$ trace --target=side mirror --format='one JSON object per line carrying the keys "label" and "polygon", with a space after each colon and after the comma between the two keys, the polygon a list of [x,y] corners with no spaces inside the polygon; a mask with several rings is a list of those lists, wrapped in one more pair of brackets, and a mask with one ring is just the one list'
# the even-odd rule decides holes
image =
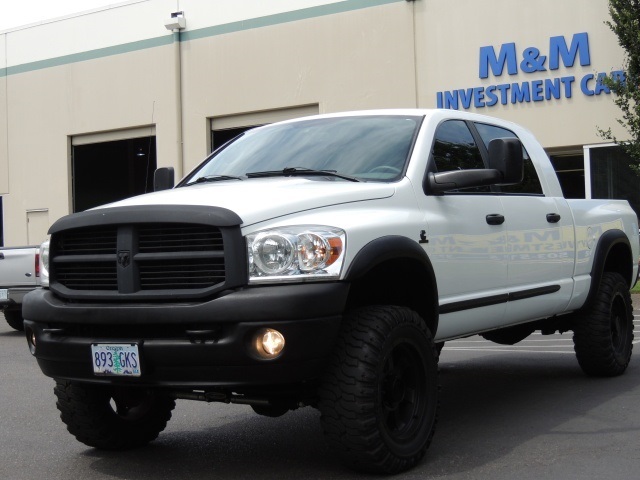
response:
{"label": "side mirror", "polygon": [[455,170],[428,174],[428,189],[431,193],[440,194],[446,191],[464,188],[485,186],[499,183],[502,179],[501,172],[495,169],[471,169],[467,170]]}
{"label": "side mirror", "polygon": [[501,185],[508,185],[521,183],[524,176],[524,169],[523,148],[521,142],[516,138],[497,138],[490,141],[488,148],[489,160],[489,168],[497,170],[502,173],[502,179],[497,183]]}
{"label": "side mirror", "polygon": [[173,167],[163,167],[156,170],[154,174],[154,191],[160,191],[173,188],[175,184],[175,175]]}

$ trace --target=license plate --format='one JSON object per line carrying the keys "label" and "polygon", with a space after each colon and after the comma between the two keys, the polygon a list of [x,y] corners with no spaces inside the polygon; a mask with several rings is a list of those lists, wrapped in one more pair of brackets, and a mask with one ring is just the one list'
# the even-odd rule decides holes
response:
{"label": "license plate", "polygon": [[95,375],[110,376],[131,376],[136,377],[141,375],[140,362],[140,358],[137,344],[92,344],[91,348],[92,352],[92,356],[93,370]]}
{"label": "license plate", "polygon": [[8,298],[8,290],[6,289],[0,289],[0,300],[7,300]]}

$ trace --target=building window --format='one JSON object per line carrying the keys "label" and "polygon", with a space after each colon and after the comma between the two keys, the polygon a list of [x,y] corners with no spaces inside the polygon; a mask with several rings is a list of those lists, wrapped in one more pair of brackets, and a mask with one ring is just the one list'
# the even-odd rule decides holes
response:
{"label": "building window", "polygon": [[630,167],[631,159],[616,145],[599,147],[590,147],[584,148],[589,157],[591,198],[598,199],[621,199],[628,200],[636,214],[640,213],[640,175]]}
{"label": "building window", "polygon": [[555,170],[565,198],[576,199],[582,199],[586,198],[585,185],[584,156],[582,153],[562,153],[564,154],[551,155],[550,160]]}

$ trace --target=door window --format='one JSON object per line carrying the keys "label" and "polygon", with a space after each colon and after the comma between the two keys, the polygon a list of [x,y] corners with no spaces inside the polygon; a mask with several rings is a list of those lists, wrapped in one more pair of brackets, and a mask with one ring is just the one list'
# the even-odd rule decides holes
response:
{"label": "door window", "polygon": [[[464,121],[456,120],[450,120],[444,122],[438,126],[435,135],[433,149],[433,162],[437,172],[443,172],[455,170],[478,169],[484,169],[485,166],[483,162],[481,153],[468,127]],[[474,193],[491,191],[490,186],[485,186],[455,190],[452,192],[465,192]]]}
{"label": "door window", "polygon": [[441,124],[436,131],[433,150],[434,161],[438,172],[455,170],[476,169],[483,169],[484,166],[481,155],[472,135],[464,121],[452,120]]}
{"label": "door window", "polygon": [[[520,184],[512,185],[499,186],[501,193],[524,194],[544,194],[535,168],[527,152],[523,146],[524,168],[524,176],[523,180]],[[509,130],[497,126],[480,123],[474,123],[475,126],[486,148],[488,148],[490,141],[496,138],[518,138],[515,134]]]}

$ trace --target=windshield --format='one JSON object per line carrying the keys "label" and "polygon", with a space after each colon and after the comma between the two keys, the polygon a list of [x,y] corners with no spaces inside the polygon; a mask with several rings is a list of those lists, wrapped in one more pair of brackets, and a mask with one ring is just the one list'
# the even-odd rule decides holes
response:
{"label": "windshield", "polygon": [[[246,132],[240,137],[218,152],[184,181],[182,185],[195,183],[201,177],[212,178],[216,176],[241,177],[262,172],[287,174],[284,169],[308,169],[318,171],[324,170],[366,181],[395,181],[401,177],[419,127],[422,117],[412,116],[382,115],[378,116],[361,116],[313,119],[284,124],[278,124]],[[328,179],[342,181],[341,177],[326,175]]]}

